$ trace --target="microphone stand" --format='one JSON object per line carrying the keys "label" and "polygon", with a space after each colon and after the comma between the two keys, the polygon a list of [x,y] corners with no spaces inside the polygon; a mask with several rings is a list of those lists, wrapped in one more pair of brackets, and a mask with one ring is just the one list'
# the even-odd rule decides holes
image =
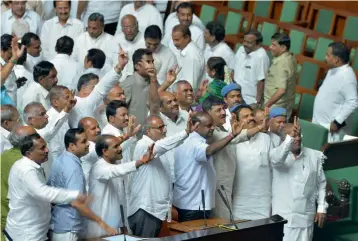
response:
{"label": "microphone stand", "polygon": [[205,199],[204,190],[201,190],[201,194],[203,207],[204,223],[204,227],[207,227],[206,211],[205,206]]}
{"label": "microphone stand", "polygon": [[235,222],[234,221],[233,213],[231,208],[230,204],[226,191],[225,187],[222,185],[221,184],[221,189],[224,191],[225,197],[227,204],[227,206],[229,210],[230,216],[230,220],[231,224],[233,224],[237,230],[238,228]]}

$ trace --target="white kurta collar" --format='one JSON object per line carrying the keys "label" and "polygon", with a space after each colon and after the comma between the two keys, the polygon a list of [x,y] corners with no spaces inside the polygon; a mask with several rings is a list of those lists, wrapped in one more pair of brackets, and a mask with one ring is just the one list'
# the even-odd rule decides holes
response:
{"label": "white kurta collar", "polygon": [[0,127],[0,131],[2,135],[4,135],[7,139],[10,133],[9,131],[2,127]]}
{"label": "white kurta collar", "polygon": [[192,44],[193,44],[192,39],[184,49],[180,51],[180,54],[184,57],[185,57],[187,53],[190,49]]}

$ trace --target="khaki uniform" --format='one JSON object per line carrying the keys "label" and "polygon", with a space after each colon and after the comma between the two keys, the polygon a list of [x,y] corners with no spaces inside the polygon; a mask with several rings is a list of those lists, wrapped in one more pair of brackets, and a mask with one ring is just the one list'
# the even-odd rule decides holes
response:
{"label": "khaki uniform", "polygon": [[286,109],[288,113],[288,118],[291,114],[292,110],[294,104],[297,79],[297,62],[293,54],[289,52],[287,52],[273,59],[272,64],[268,70],[267,75],[265,79],[264,98],[264,102],[267,103],[270,98],[274,95],[278,88],[286,89],[285,94],[271,107],[282,107]]}

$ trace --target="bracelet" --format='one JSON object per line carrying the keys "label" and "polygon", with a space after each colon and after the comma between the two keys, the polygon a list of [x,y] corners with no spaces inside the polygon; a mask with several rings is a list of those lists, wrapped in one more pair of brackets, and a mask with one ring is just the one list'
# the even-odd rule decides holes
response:
{"label": "bracelet", "polygon": [[17,64],[17,60],[15,59],[10,59],[10,62],[14,64]]}
{"label": "bracelet", "polygon": [[157,83],[157,79],[151,79],[150,82],[153,83]]}

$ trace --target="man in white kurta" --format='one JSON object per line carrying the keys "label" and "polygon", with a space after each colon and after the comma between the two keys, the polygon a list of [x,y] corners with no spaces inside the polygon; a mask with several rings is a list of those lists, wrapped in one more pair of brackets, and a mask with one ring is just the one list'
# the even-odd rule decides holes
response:
{"label": "man in white kurta", "polygon": [[[122,182],[120,178],[130,173],[135,171],[142,165],[147,163],[153,157],[152,153],[142,157],[141,160],[133,161],[126,163],[116,164],[122,158],[121,139],[111,135],[101,135],[96,141],[96,152],[100,159],[92,166],[89,177],[89,194],[94,197],[94,201],[90,205],[90,209],[111,227],[118,229],[123,226],[123,222],[127,223],[126,220],[121,220],[121,211],[120,206],[123,205],[124,211],[124,215],[126,215],[126,203],[124,191],[120,186]],[[86,229],[88,238],[100,237],[107,234],[98,226],[96,222],[88,221]]]}
{"label": "man in white kurta", "polygon": [[188,135],[189,129],[178,132],[174,135],[166,137],[166,127],[163,121],[158,116],[149,116],[146,120],[148,124],[145,130],[145,135],[138,142],[135,148],[133,158],[135,160],[140,159],[147,151],[149,146],[154,144],[153,154],[155,155],[154,159],[148,164],[139,169],[138,172],[131,174],[131,188],[128,203],[128,221],[133,234],[137,236],[149,238],[158,236],[163,222],[171,210],[170,192],[172,183],[161,159],[162,155],[168,151],[178,146]]}
{"label": "man in white kurta", "polygon": [[344,134],[357,134],[352,132],[352,125],[349,124],[352,119],[352,115],[357,109],[358,105],[357,82],[356,76],[351,66],[349,66],[349,48],[342,43],[333,43],[329,45],[326,56],[326,62],[332,67],[328,72],[325,79],[316,96],[314,105],[312,122],[321,125],[329,130],[328,142],[336,142],[343,139]]}
{"label": "man in white kurta", "polygon": [[0,143],[0,153],[13,147],[8,138],[11,132],[18,126],[19,120],[19,114],[17,110],[14,106],[10,105],[1,105],[0,109],[1,119],[0,134],[1,132]]}
{"label": "man in white kurta", "polygon": [[129,62],[124,71],[123,70],[123,75],[121,79],[124,80],[128,76],[134,74],[134,68],[132,58],[133,54],[136,50],[141,48],[145,48],[145,45],[143,33],[139,31],[138,22],[134,15],[125,15],[121,20],[119,27],[123,30],[115,35],[114,39],[117,45],[119,45],[122,50],[126,52],[129,57]]}
{"label": "man in white kurta", "polygon": [[114,40],[113,36],[104,32],[104,16],[99,13],[93,13],[89,18],[87,31],[79,35],[75,40],[75,45],[73,55],[74,59],[82,65],[88,50],[94,48],[101,49],[105,53],[106,57],[106,64],[108,69],[113,65],[113,61],[116,61],[116,57],[118,53],[118,46]]}
{"label": "man in white kurta", "polygon": [[205,61],[201,51],[191,39],[191,32],[187,26],[183,25],[178,25],[173,28],[172,37],[175,46],[179,51],[176,56],[178,64],[182,69],[176,78],[179,80],[187,80],[192,86],[195,92],[199,87],[201,82],[205,74]]}
{"label": "man in white kurta", "polygon": [[241,86],[235,83],[231,83],[227,85],[221,90],[221,95],[224,99],[225,103],[227,104],[226,113],[226,121],[224,125],[223,126],[227,131],[231,130],[231,126],[230,122],[231,118],[230,108],[231,108],[238,104],[242,104],[245,103],[242,97],[241,92]]}
{"label": "man in white kurta", "polygon": [[261,46],[262,40],[262,36],[260,32],[254,30],[245,34],[244,39],[243,45],[238,49],[236,53],[233,67],[234,71],[234,81],[242,86],[242,94],[244,99],[247,104],[260,104],[262,100],[263,96],[264,82],[265,76],[270,65],[270,61],[266,52]]}
{"label": "man in white kurta", "polygon": [[[134,1],[133,3],[129,3],[124,6],[121,10],[120,17],[119,15],[118,23],[120,23],[122,18],[126,15],[130,14],[131,15],[135,16],[138,22],[139,31],[143,33],[148,26],[153,25],[157,25],[163,32],[163,20],[161,15],[159,11],[156,7],[151,4],[144,1]],[[122,28],[119,24],[116,31],[116,35],[122,32]]]}
{"label": "man in white kurta", "polygon": [[42,27],[41,36],[42,47],[44,54],[45,59],[49,60],[55,57],[56,53],[55,49],[56,43],[59,38],[63,36],[67,36],[75,40],[81,33],[85,32],[85,27],[82,21],[75,18],[70,17],[71,5],[71,1],[55,1],[55,11],[57,16],[54,17],[49,20],[45,21]]}
{"label": "man in white kurta", "polygon": [[78,191],[73,191],[51,187],[46,185],[46,178],[40,164],[47,161],[48,149],[44,140],[37,134],[28,137],[27,143],[32,143],[32,146],[23,151],[24,157],[14,163],[10,170],[9,179],[9,194],[8,192],[10,210],[8,214],[5,229],[9,235],[13,240],[46,240],[51,218],[51,203],[59,204],[69,204],[77,198],[85,199]]}
{"label": "man in white kurta", "polygon": [[[248,139],[249,140],[236,145],[237,159],[236,158],[237,164],[233,189],[233,211],[234,219],[243,219],[254,220],[271,217],[271,190],[272,176],[269,162],[281,160],[286,158],[290,149],[290,145],[292,141],[291,137],[287,135],[286,139],[280,147],[273,149],[270,137],[266,134],[261,132]],[[243,128],[246,129],[255,127],[256,125],[251,107],[247,105],[238,105],[231,108],[230,111],[236,115],[240,123],[244,123]]]}
{"label": "man in white kurta", "polygon": [[[225,60],[227,68],[233,69],[234,61],[234,57],[235,59],[234,53],[230,47],[224,42],[225,34],[225,29],[224,27],[221,23],[214,21],[207,23],[204,33],[204,35],[206,43],[204,54],[205,63],[207,63],[208,59],[211,57],[221,57]],[[209,81],[214,80],[207,75],[206,73],[206,77]]]}
{"label": "man in white kurta", "polygon": [[[309,148],[303,147],[301,143],[301,136],[299,132],[292,144],[292,149],[287,158],[280,161],[275,160],[272,164],[273,169],[272,190],[272,214],[278,214],[288,221],[284,226],[284,241],[311,241],[313,237],[314,222],[318,222],[318,226],[322,227],[325,220],[325,215],[328,205],[325,200],[326,192],[326,180],[322,165],[324,161],[325,157],[323,153]],[[316,208],[316,201],[318,205]]]}
{"label": "man in white kurta", "polygon": [[176,57],[171,50],[167,47],[161,44],[162,32],[159,27],[155,25],[151,25],[145,30],[144,34],[145,44],[146,48],[153,52],[154,63],[156,70],[158,83],[162,85],[166,79],[167,74],[177,63]]}
{"label": "man in white kurta", "polygon": [[162,41],[163,45],[168,46],[176,55],[178,51],[175,47],[175,45],[171,37],[171,33],[173,29],[176,25],[181,24],[186,25],[190,29],[191,35],[193,41],[197,46],[201,50],[199,51],[203,52],[205,48],[204,30],[205,28],[202,29],[193,23],[194,9],[192,4],[187,2],[182,2],[184,3],[180,3],[176,9],[176,18],[173,18],[167,22],[165,30],[163,39]]}
{"label": "man in white kurta", "polygon": [[57,54],[53,56],[55,57],[49,62],[53,63],[58,73],[57,76],[58,80],[58,84],[65,86],[71,90],[76,89],[78,80],[74,79],[79,75],[81,69],[77,62],[72,58],[70,57],[72,53],[74,45],[74,40],[67,36],[62,36],[57,40],[56,45],[56,50]]}

